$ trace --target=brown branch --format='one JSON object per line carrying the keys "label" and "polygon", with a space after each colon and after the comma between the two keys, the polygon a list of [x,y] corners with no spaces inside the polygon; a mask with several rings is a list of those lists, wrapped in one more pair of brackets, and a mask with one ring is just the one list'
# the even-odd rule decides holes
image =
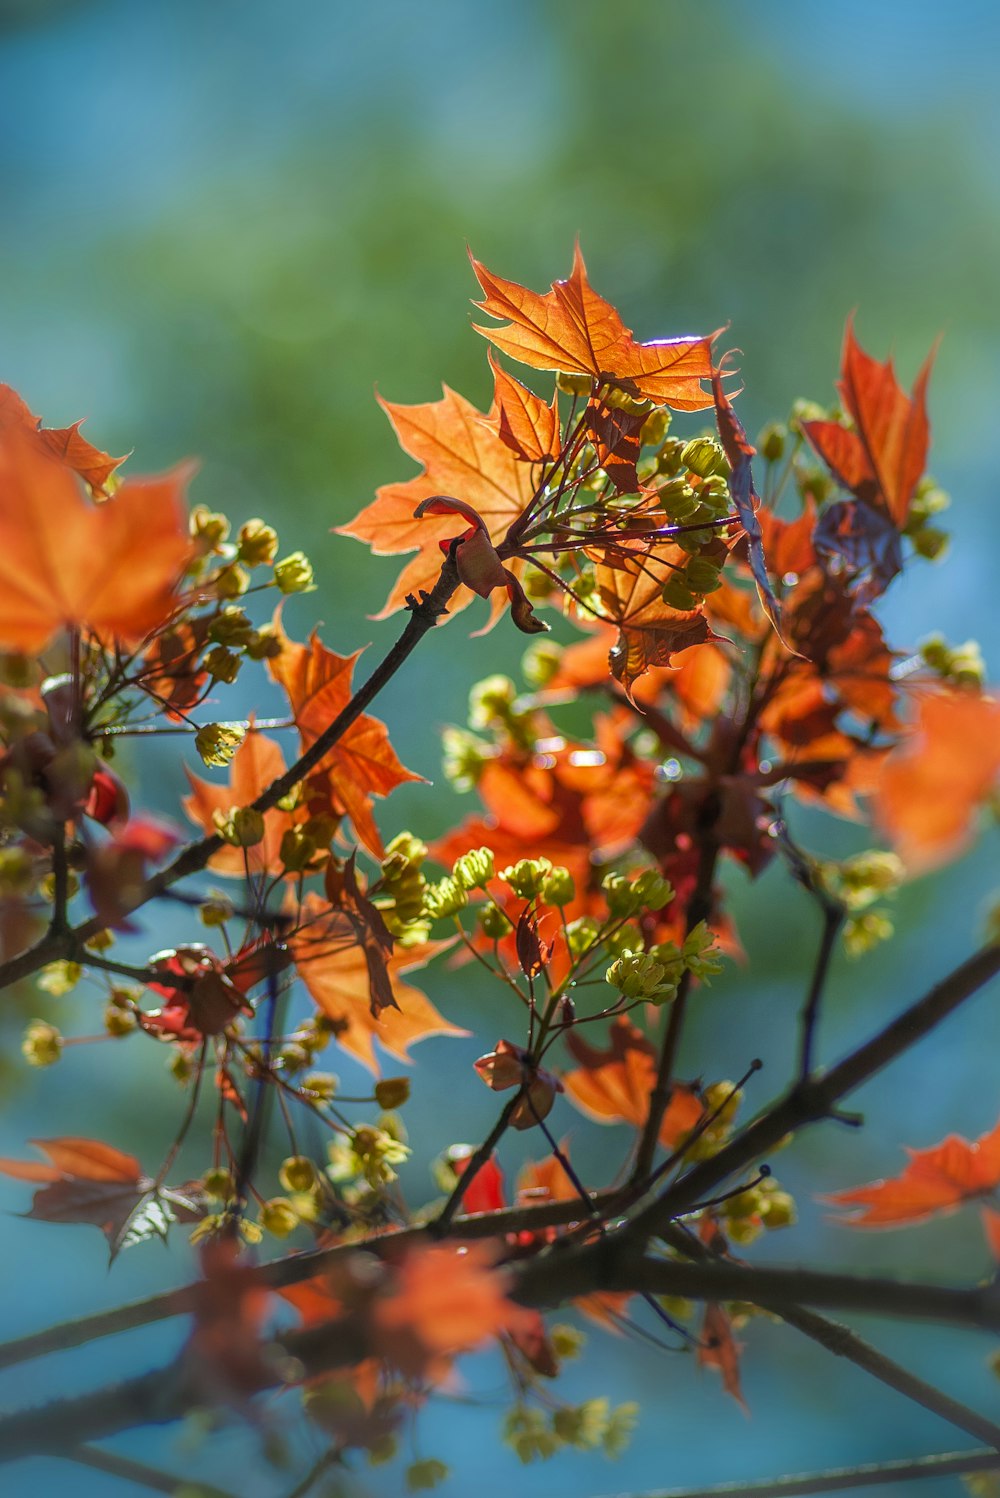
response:
{"label": "brown branch", "polygon": [[[294,788],[327,754],[403,664],[426,633],[432,628],[446,609],[459,583],[454,559],[447,558],[433,590],[418,601],[409,599],[410,617],[399,639],[330,725],[285,773],[275,779],[252,804],[254,811],[266,812]],[[96,916],[72,929],[62,930],[55,926],[32,947],[0,965],[0,988],[6,987],[59,958],[73,958],[85,942],[102,930],[106,923]],[[144,881],[120,912],[127,916],[170,888],[176,882],[203,869],[213,854],[221,849],[224,841],[216,834],[188,844],[170,864]]]}
{"label": "brown branch", "polygon": [[[91,1446],[81,1446],[70,1452],[62,1453],[69,1460],[158,1492],[174,1495],[186,1488],[186,1482],[183,1477],[123,1456]],[[200,1480],[191,1485],[191,1491],[196,1490],[200,1498],[234,1498],[232,1492]]]}

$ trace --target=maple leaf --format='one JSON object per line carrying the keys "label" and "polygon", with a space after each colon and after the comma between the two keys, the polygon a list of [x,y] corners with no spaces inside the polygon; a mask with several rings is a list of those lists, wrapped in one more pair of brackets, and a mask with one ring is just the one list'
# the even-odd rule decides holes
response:
{"label": "maple leaf", "polygon": [[941,691],[922,694],[910,734],[886,760],[874,780],[873,807],[875,817],[912,873],[924,872],[955,856],[970,839],[972,818],[978,806],[985,801],[1000,772],[1000,700],[970,691]]}
{"label": "maple leaf", "polygon": [[[359,839],[378,859],[384,855],[384,847],[373,817],[373,795],[385,796],[401,783],[423,779],[403,766],[391,746],[385,724],[370,715],[361,715],[345,732],[309,776],[310,793],[315,793],[325,783],[331,808],[337,815],[348,815]],[[274,631],[282,650],[268,662],[271,675],[286,691],[304,751],[310,747],[350,700],[353,668],[360,652],[344,658],[325,647],[314,630],[307,645],[292,641],[284,632],[277,614]]]}
{"label": "maple leaf", "polygon": [[[625,1122],[642,1129],[648,1116],[650,1096],[656,1082],[658,1053],[647,1037],[623,1015],[612,1021],[609,1036],[609,1048],[603,1052],[570,1031],[567,1037],[567,1047],[581,1066],[563,1077],[566,1094],[585,1115],[601,1123]],[[672,1149],[698,1124],[704,1113],[702,1101],[693,1088],[676,1083],[661,1126],[659,1140],[665,1147]]]}
{"label": "maple leaf", "polygon": [[[910,1161],[899,1176],[826,1195],[822,1201],[850,1211],[841,1221],[847,1227],[867,1229],[895,1228],[925,1221],[935,1216],[954,1212],[966,1202],[988,1198],[993,1202],[1000,1179],[1000,1123],[973,1142],[954,1134],[926,1150],[906,1149]],[[1000,1217],[991,1205],[982,1205],[981,1212],[987,1239],[994,1256],[1000,1257]]]}
{"label": "maple leaf", "polygon": [[[193,793],[181,801],[187,816],[210,837],[217,832],[216,811],[224,818],[235,807],[248,807],[287,767],[279,744],[264,734],[252,731],[252,725],[230,764],[228,785],[220,785],[206,781],[185,770]],[[275,807],[264,813],[264,835],[260,842],[248,848],[225,845],[209,859],[208,867],[220,875],[244,877],[246,873],[276,875],[285,872],[280,853],[283,834],[308,816],[304,807],[291,812]]]}
{"label": "maple leaf", "polygon": [[0,1172],[14,1178],[40,1184],[43,1188],[35,1193],[27,1218],[57,1223],[88,1223],[99,1227],[109,1241],[113,1259],[119,1250],[152,1235],[164,1236],[170,1222],[181,1216],[190,1221],[202,1214],[197,1203],[183,1192],[156,1190],[154,1181],[143,1174],[137,1158],[101,1141],[76,1137],[29,1141],[48,1156],[49,1164],[0,1158]]}
{"label": "maple leaf", "polygon": [[60,460],[90,487],[96,496],[106,497],[109,480],[126,458],[114,458],[96,448],[80,434],[81,420],[64,429],[44,428],[17,392],[7,385],[0,384],[0,433],[9,428],[28,434],[43,449]]}
{"label": "maple leaf", "polygon": [[512,1127],[521,1130],[532,1128],[544,1119],[551,1110],[557,1093],[563,1091],[562,1083],[548,1072],[538,1067],[525,1049],[505,1039],[497,1041],[493,1051],[482,1056],[474,1063],[474,1068],[483,1081],[494,1091],[503,1091],[513,1087],[522,1088],[522,1094],[509,1120]]}
{"label": "maple leaf", "polygon": [[387,969],[398,1007],[372,1014],[371,979],[367,955],[358,942],[354,925],[345,912],[330,909],[320,896],[310,892],[304,898],[301,928],[288,939],[298,973],[318,1007],[334,1022],[336,1041],[371,1071],[379,1073],[372,1042],[377,1039],[382,1047],[399,1060],[408,1060],[408,1046],[431,1035],[464,1035],[469,1033],[447,1022],[422,992],[403,981],[401,975],[422,966],[451,943],[431,942],[394,953],[387,961]]}
{"label": "maple leaf", "polygon": [[721,1373],[724,1390],[731,1395],[746,1413],[748,1408],[742,1392],[739,1363],[741,1346],[734,1337],[730,1317],[722,1305],[710,1301],[705,1308],[700,1337],[697,1348],[697,1362],[699,1366],[714,1368]]}
{"label": "maple leaf", "polygon": [[[488,419],[463,397],[445,385],[441,401],[412,405],[393,405],[379,398],[404,451],[424,466],[418,477],[380,487],[374,501],[337,532],[368,543],[376,556],[418,551],[419,555],[405,566],[377,619],[386,617],[404,606],[407,596],[433,587],[442,565],[439,544],[455,535],[455,519],[445,514],[427,517],[414,516],[419,503],[439,495],[458,495],[480,516],[492,542],[498,545],[534,495],[531,469],[487,423]],[[472,592],[462,588],[449,608],[455,613],[472,601]]]}
{"label": "maple leaf", "polygon": [[[612,675],[630,695],[633,683],[652,666],[669,666],[674,655],[690,647],[718,639],[702,609],[678,610],[663,601],[663,587],[678,568],[682,568],[688,556],[679,546],[660,546],[655,553],[646,548],[626,548],[610,562],[600,563],[595,570],[602,616],[618,625],[619,635],[608,656]],[[725,545],[719,541],[718,547],[724,557]]]}
{"label": "maple leaf", "polygon": [[554,282],[549,293],[538,294],[493,274],[470,254],[471,264],[486,298],[474,305],[505,326],[475,328],[499,349],[520,362],[536,368],[588,375],[599,383],[614,385],[627,393],[681,410],[701,410],[712,403],[700,383],[711,376],[711,337],[681,337],[639,344],[614,307],[591,288],[579,244],[575,245],[573,269],[568,279]]}
{"label": "maple leaf", "polygon": [[[160,976],[147,984],[150,990],[163,996],[167,1001],[161,1009],[146,1012],[139,1016],[139,1024],[147,1032],[173,1038],[186,1046],[195,1046],[207,1036],[222,1034],[240,1014],[252,1014],[252,1007],[246,1000],[246,991],[264,976],[266,969],[258,970],[256,962],[242,966],[243,951],[226,962],[204,944],[183,945],[156,953],[149,960],[148,967]],[[274,948],[268,948],[276,954],[272,961],[288,963]]]}
{"label": "maple leaf", "polygon": [[494,405],[484,421],[520,460],[527,462],[555,461],[561,453],[561,437],[557,394],[548,405],[534,392],[503,370],[490,349],[487,356],[494,375]]}
{"label": "maple leaf", "polygon": [[82,494],[70,468],[50,457],[20,431],[12,428],[0,436],[0,642],[6,648],[37,654],[61,628],[80,627],[110,643],[115,637],[135,644],[162,623],[176,607],[175,586],[191,548],[181,496],[191,469],[178,469],[160,478],[128,480],[110,500],[98,506]]}
{"label": "maple leaf", "polygon": [[506,1296],[507,1278],[503,1271],[492,1266],[493,1252],[488,1245],[473,1244],[460,1247],[424,1244],[409,1251],[395,1271],[388,1289],[377,1297],[372,1308],[373,1339],[379,1353],[407,1375],[440,1379],[450,1357],[471,1350],[487,1339],[511,1331],[533,1331],[537,1314],[515,1304]]}
{"label": "maple leaf", "polygon": [[861,500],[881,511],[899,531],[904,525],[916,485],[924,473],[929,440],[929,426],[926,411],[926,390],[936,350],[932,351],[919,372],[909,397],[898,384],[891,358],[882,364],[863,351],[854,336],[853,319],[847,320],[838,389],[846,411],[854,423],[853,430],[831,421],[803,422],[803,431],[841,484]]}

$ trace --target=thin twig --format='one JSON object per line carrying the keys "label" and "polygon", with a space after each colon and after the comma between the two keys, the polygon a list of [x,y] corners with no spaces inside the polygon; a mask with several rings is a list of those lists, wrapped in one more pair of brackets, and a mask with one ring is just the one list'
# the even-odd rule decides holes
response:
{"label": "thin twig", "polygon": [[[158,1492],[173,1495],[187,1488],[188,1480],[181,1476],[94,1446],[86,1445],[62,1454],[66,1459]],[[192,1492],[195,1488],[200,1498],[234,1498],[232,1492],[199,1479],[191,1484]]]}
{"label": "thin twig", "polygon": [[[660,1489],[632,1496],[635,1498],[805,1498],[809,1495],[852,1490],[895,1482],[968,1475],[1000,1469],[1000,1455],[990,1451],[972,1451],[967,1453],[943,1453],[917,1458],[833,1469],[807,1474],[793,1475],[769,1481],[746,1483],[727,1483],[708,1487]],[[628,1498],[623,1493],[616,1498]]]}

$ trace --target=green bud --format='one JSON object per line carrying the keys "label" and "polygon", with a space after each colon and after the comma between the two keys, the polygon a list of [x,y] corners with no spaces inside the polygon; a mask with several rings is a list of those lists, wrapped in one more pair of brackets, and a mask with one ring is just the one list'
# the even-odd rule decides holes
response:
{"label": "green bud", "polygon": [[259,844],[263,839],[265,832],[264,814],[252,807],[240,807],[233,812],[231,820],[235,844],[241,847],[250,847]]}
{"label": "green bud", "polygon": [[220,570],[216,578],[214,585],[217,596],[221,599],[231,599],[239,597],[246,593],[250,583],[249,573],[241,566],[236,563],[232,563]]}
{"label": "green bud", "polygon": [[729,470],[722,447],[712,439],[703,437],[690,440],[685,444],[681,454],[682,464],[684,468],[702,478],[707,478],[714,474],[722,474]]}
{"label": "green bud", "polygon": [[579,396],[590,395],[592,380],[591,375],[565,372],[556,372],[555,380],[556,388],[563,393]]}
{"label": "green bud", "polygon": [[687,487],[684,475],[686,471],[683,461],[684,439],[668,436],[661,444],[657,459],[657,471],[669,479],[676,477],[680,487]]}
{"label": "green bud", "polygon": [[579,1356],[586,1343],[586,1335],[571,1325],[562,1323],[552,1326],[549,1332],[549,1341],[557,1357],[563,1360],[568,1360]]}
{"label": "green bud", "polygon": [[280,592],[290,594],[314,590],[314,575],[312,565],[302,551],[295,551],[274,565],[274,581]]}
{"label": "green bud", "polygon": [[450,1468],[444,1463],[432,1457],[413,1462],[406,1470],[407,1489],[411,1492],[428,1491],[438,1486],[450,1476]]}
{"label": "green bud", "polygon": [[137,1021],[134,1013],[129,1009],[124,1009],[113,1003],[109,1003],[105,1009],[103,1019],[105,1031],[111,1038],[121,1038],[137,1029]]}
{"label": "green bud", "polygon": [[593,947],[598,935],[600,928],[596,919],[591,916],[582,916],[569,923],[567,930],[567,939],[571,957],[578,958],[583,956]]}
{"label": "green bud", "polygon": [[544,876],[541,887],[541,896],[544,901],[561,908],[571,903],[575,897],[575,883],[568,869],[562,866],[555,866]]}
{"label": "green bud", "polygon": [[214,1167],[205,1172],[201,1179],[202,1189],[207,1196],[213,1199],[226,1202],[232,1199],[235,1189],[235,1181],[232,1171],[223,1167]]}
{"label": "green bud", "polygon": [[61,959],[45,965],[36,981],[37,987],[55,997],[63,996],[75,987],[83,975],[83,968],[78,962]]}
{"label": "green bud", "polygon": [[301,827],[292,827],[286,829],[282,836],[279,851],[279,856],[287,872],[304,872],[318,853],[316,841]]}
{"label": "green bud", "polygon": [[246,655],[252,660],[257,661],[275,658],[282,653],[282,644],[272,626],[266,625],[254,631],[246,643],[245,648]]}
{"label": "green bud", "polygon": [[409,1099],[411,1091],[410,1078],[405,1077],[386,1078],[379,1080],[375,1085],[374,1092],[377,1103],[387,1114],[404,1105]]}
{"label": "green bud", "polygon": [[683,575],[683,580],[692,592],[702,596],[718,589],[721,585],[721,567],[719,563],[702,556],[695,556],[686,564]]}
{"label": "green bud", "polygon": [[206,505],[197,505],[192,509],[189,519],[189,530],[192,537],[206,553],[219,551],[230,533],[230,523],[227,517],[221,513],[211,512]]}
{"label": "green bud", "polygon": [[706,921],[700,921],[684,939],[682,954],[686,966],[693,976],[704,982],[711,976],[723,970],[715,942],[715,935],[707,926]]}
{"label": "green bud", "polygon": [[274,529],[261,520],[256,518],[248,521],[241,527],[238,539],[238,555],[240,560],[250,567],[272,562],[278,550],[278,536]]}
{"label": "green bud", "polygon": [[627,917],[637,913],[644,901],[631,881],[622,874],[613,872],[606,875],[602,882],[602,888],[605,894],[609,912],[615,918]]}
{"label": "green bud", "polygon": [[606,971],[605,980],[628,999],[644,998],[654,1002],[663,1002],[675,996],[676,985],[667,981],[667,975],[663,967],[649,954],[638,952],[626,952]]}
{"label": "green bud", "polygon": [[258,1219],[263,1230],[277,1237],[282,1238],[289,1236],[299,1224],[298,1216],[289,1200],[284,1197],[275,1197],[263,1203],[259,1208]]}
{"label": "green bud", "polygon": [[221,645],[215,645],[206,655],[203,662],[204,666],[214,679],[230,684],[235,681],[241,666],[241,657],[231,650]]}
{"label": "green bud", "polygon": [[214,896],[199,905],[199,916],[203,925],[209,928],[221,927],[233,917],[234,912],[232,904],[225,896]]}
{"label": "green bud", "polygon": [[849,957],[856,958],[865,955],[876,946],[890,938],[895,931],[890,919],[881,912],[870,911],[864,914],[851,917],[845,924],[843,932],[844,949]]}
{"label": "green bud", "polygon": [[543,881],[553,868],[550,862],[547,858],[523,859],[503,870],[499,877],[507,882],[518,897],[527,900],[537,897],[541,892]]}
{"label": "green bud", "polygon": [[757,441],[758,450],[765,461],[773,463],[781,460],[784,455],[788,432],[787,427],[781,423],[771,422],[762,429]]}
{"label": "green bud", "polygon": [[509,921],[501,909],[491,903],[481,907],[478,913],[478,921],[483,934],[492,940],[499,940],[509,933],[512,928]]}
{"label": "green bud", "polygon": [[494,854],[491,849],[484,846],[458,857],[453,868],[453,877],[464,890],[469,891],[479,888],[484,889],[495,874]]}
{"label": "green bud", "polygon": [[232,606],[227,606],[221,610],[211,622],[208,631],[208,640],[228,647],[243,648],[255,632],[253,626],[243,610]]}
{"label": "green bud", "polygon": [[912,537],[914,548],[919,555],[930,561],[938,561],[942,559],[947,551],[950,539],[947,533],[940,529],[934,527],[926,526],[917,531]]}
{"label": "green bud", "polygon": [[788,425],[791,431],[797,435],[802,435],[802,428],[804,423],[830,419],[830,413],[823,407],[817,403],[806,399],[799,399],[793,403]]}
{"label": "green bud", "polygon": [[683,475],[679,475],[659,487],[658,494],[659,500],[669,520],[676,524],[688,524],[698,508],[699,503],[694,490]]}
{"label": "green bud", "polygon": [[645,447],[661,447],[667,435],[671,419],[671,413],[667,409],[660,407],[652,410],[644,423],[640,433],[640,444]]}
{"label": "green bud", "polygon": [[0,847],[0,896],[6,896],[24,894],[30,890],[34,882],[34,869],[33,860],[24,848],[19,846]]}
{"label": "green bud", "polygon": [[286,1157],[279,1169],[279,1182],[285,1190],[293,1193],[310,1191],[314,1186],[317,1179],[317,1168],[309,1157],[301,1155]]}
{"label": "green bud", "polygon": [[314,1100],[321,1102],[329,1102],[337,1093],[339,1089],[339,1079],[335,1074],[324,1072],[311,1072],[304,1077],[301,1084],[301,1090]]}
{"label": "green bud", "polygon": [[472,789],[477,783],[490,752],[489,746],[466,731],[455,728],[445,728],[443,732],[443,768],[445,776],[457,791]]}

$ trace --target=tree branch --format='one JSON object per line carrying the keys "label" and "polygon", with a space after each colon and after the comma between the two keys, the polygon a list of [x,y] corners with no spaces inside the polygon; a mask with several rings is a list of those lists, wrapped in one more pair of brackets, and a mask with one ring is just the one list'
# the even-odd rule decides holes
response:
{"label": "tree branch", "polygon": [[634,1496],[636,1498],[805,1498],[809,1495],[851,1490],[894,1482],[968,1475],[1000,1469],[1000,1454],[989,1451],[971,1451],[967,1453],[943,1453],[910,1460],[906,1459],[788,1476],[771,1481],[744,1483],[727,1483],[708,1487],[661,1489]]}

